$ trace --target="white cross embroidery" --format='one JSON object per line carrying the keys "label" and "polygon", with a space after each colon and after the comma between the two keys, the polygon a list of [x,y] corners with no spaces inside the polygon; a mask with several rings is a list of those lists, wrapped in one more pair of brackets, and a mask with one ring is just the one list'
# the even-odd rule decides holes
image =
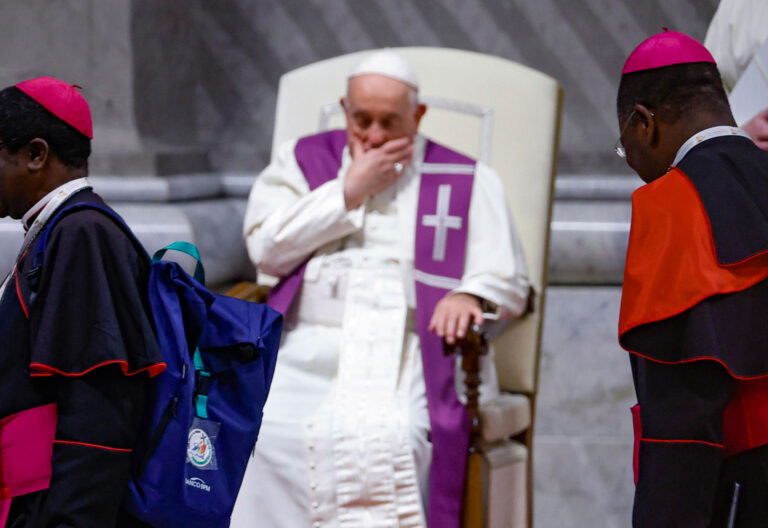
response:
{"label": "white cross embroidery", "polygon": [[438,192],[436,214],[432,215],[424,215],[422,219],[422,226],[435,227],[435,233],[432,258],[434,261],[441,262],[445,259],[447,236],[448,229],[460,229],[462,226],[462,218],[458,216],[450,216],[449,211],[450,199],[452,187],[448,184],[439,185]]}

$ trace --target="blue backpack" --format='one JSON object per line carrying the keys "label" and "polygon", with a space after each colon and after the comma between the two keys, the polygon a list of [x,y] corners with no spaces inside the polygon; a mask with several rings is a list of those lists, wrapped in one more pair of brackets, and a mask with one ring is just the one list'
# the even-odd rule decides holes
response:
{"label": "blue backpack", "polygon": [[[158,251],[152,259],[148,287],[148,297],[158,341],[167,369],[153,380],[144,424],[132,456],[132,480],[122,506],[135,517],[157,528],[227,528],[250,454],[255,445],[262,418],[262,412],[273,376],[283,323],[280,313],[264,305],[212,293],[204,287],[204,272],[197,249],[188,242],[177,242]],[[113,219],[134,242],[138,250],[146,256],[145,250],[119,216],[110,209],[91,203],[77,203],[58,213],[41,237],[35,253],[42,253],[48,233],[61,216],[82,209],[96,209]],[[161,260],[168,249],[184,252],[197,260],[193,279],[175,262]]]}

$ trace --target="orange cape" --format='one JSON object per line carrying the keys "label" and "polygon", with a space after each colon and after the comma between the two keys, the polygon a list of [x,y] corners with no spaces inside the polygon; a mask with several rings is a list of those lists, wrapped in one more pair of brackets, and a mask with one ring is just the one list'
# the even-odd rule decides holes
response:
{"label": "orange cape", "polygon": [[638,326],[663,320],[682,313],[710,296],[745,290],[768,277],[768,251],[734,264],[724,265],[718,262],[709,219],[694,185],[682,171],[674,167],[667,174],[635,191],[632,196],[633,212],[625,270],[619,324],[619,336]]}

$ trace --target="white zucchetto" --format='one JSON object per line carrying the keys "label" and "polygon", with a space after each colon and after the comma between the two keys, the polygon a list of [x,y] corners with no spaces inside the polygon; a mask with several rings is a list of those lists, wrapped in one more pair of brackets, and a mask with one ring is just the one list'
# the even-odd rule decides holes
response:
{"label": "white zucchetto", "polygon": [[418,90],[419,86],[418,79],[415,73],[408,62],[396,53],[388,49],[384,49],[369,56],[362,60],[351,72],[348,79],[361,75],[368,74],[377,74],[386,76],[402,82]]}

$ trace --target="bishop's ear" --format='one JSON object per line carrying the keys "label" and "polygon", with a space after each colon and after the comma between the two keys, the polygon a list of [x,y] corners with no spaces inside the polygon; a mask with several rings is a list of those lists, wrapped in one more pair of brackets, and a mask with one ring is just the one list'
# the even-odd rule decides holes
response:
{"label": "bishop's ear", "polygon": [[648,142],[652,142],[656,131],[655,113],[642,104],[635,104],[634,110],[637,117],[635,118],[636,122],[634,126],[636,132]]}
{"label": "bishop's ear", "polygon": [[29,155],[27,166],[29,170],[34,171],[42,169],[45,165],[48,159],[50,152],[50,148],[47,142],[41,138],[34,138],[26,145]]}

